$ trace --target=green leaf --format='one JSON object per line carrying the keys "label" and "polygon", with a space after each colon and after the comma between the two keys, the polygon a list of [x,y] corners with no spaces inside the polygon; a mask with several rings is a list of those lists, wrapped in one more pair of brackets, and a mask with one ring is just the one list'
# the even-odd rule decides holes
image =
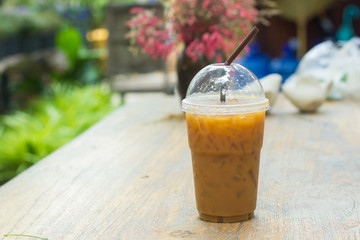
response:
{"label": "green leaf", "polygon": [[77,29],[72,27],[66,27],[57,34],[56,39],[56,47],[63,51],[67,57],[72,67],[75,63],[78,58],[79,51],[82,47],[83,43],[81,35]]}
{"label": "green leaf", "polygon": [[348,80],[348,74],[346,73],[341,77],[340,81],[344,83],[346,83]]}
{"label": "green leaf", "polygon": [[29,109],[25,111],[18,111],[6,116],[3,116],[0,120],[0,185],[26,169],[71,140],[108,114],[114,107],[111,102],[112,93],[109,87],[104,87],[104,85],[89,85],[82,88],[60,84],[55,84],[52,89],[51,93],[42,98],[32,102]]}

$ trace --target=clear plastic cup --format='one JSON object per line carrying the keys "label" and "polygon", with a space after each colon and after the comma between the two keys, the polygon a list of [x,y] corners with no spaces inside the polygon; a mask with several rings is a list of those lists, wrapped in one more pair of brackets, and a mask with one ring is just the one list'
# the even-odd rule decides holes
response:
{"label": "clear plastic cup", "polygon": [[263,139],[265,113],[269,106],[262,87],[256,76],[250,71],[241,65],[234,63],[229,66],[222,64],[213,64],[204,68],[194,77],[189,86],[186,97],[182,102],[182,107],[186,114],[188,139],[192,157],[196,202],[197,208],[201,219],[213,222],[236,222],[248,220],[253,218],[256,206],[260,155]]}

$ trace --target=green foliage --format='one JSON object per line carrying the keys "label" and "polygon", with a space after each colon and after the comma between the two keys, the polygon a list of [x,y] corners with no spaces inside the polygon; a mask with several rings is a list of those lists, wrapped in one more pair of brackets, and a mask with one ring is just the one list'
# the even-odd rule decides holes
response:
{"label": "green foliage", "polygon": [[[61,21],[59,16],[55,13],[50,11],[31,11],[28,9],[21,9],[6,7],[0,9],[0,18],[2,21],[0,21],[0,37],[24,33],[33,33],[44,32],[57,29],[60,25]],[[6,22],[2,20],[6,18]]]}
{"label": "green foliage", "polygon": [[91,10],[92,20],[92,28],[102,26],[104,25],[104,17],[105,7],[109,2],[116,3],[126,4],[131,3],[136,3],[138,0],[60,0],[62,1],[56,0],[45,0],[47,1],[41,0],[4,0],[2,4],[6,7],[12,7],[22,5],[34,10],[49,10],[54,11],[54,6],[59,6],[64,9],[70,9],[76,11],[82,8],[87,8]]}
{"label": "green foliage", "polygon": [[57,48],[58,48],[64,52],[68,59],[71,66],[72,67],[74,66],[78,58],[79,51],[83,44],[82,38],[79,32],[76,28],[70,27],[66,27],[57,34],[56,39],[56,44]]}
{"label": "green foliage", "polygon": [[69,68],[66,72],[59,74],[53,74],[53,80],[60,82],[70,82],[74,84],[82,85],[98,83],[101,78],[101,72],[99,68],[100,60],[104,53],[99,50],[95,49],[90,49],[86,48],[84,44],[80,33],[78,29],[68,26],[64,26],[61,31],[58,32],[56,38],[56,48],[64,52],[69,64]]}
{"label": "green foliage", "polygon": [[28,111],[18,111],[13,114],[3,117],[0,121],[0,185],[15,176],[72,139],[109,113],[114,107],[111,103],[112,92],[103,85],[90,85],[81,88],[55,84],[51,92],[46,95],[43,99],[33,101]]}

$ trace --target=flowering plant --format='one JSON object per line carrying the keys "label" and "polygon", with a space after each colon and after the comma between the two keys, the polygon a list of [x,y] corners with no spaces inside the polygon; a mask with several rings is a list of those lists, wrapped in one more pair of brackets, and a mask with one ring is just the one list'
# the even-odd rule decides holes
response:
{"label": "flowering plant", "polygon": [[194,62],[203,57],[214,60],[218,62],[222,61],[224,54],[229,54],[255,23],[261,19],[262,12],[256,9],[256,0],[164,0],[164,11],[148,10],[141,8],[134,8],[130,10],[133,16],[126,24],[130,29],[127,35],[132,46],[139,46],[146,53],[152,55],[155,60],[159,57],[166,58],[182,42],[186,47],[186,53]]}

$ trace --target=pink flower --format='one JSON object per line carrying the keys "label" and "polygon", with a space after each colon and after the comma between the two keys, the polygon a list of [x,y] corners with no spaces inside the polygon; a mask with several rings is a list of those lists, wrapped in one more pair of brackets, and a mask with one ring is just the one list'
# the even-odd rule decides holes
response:
{"label": "pink flower", "polygon": [[144,12],[146,10],[143,8],[137,7],[133,7],[135,8],[130,9],[130,13],[133,14]]}
{"label": "pink flower", "polygon": [[126,36],[146,52],[156,58],[160,57],[165,58],[172,52],[176,50],[178,43],[184,43],[186,47],[185,53],[194,61],[196,61],[203,56],[218,62],[223,58],[224,54],[230,54],[241,39],[257,21],[258,11],[255,7],[255,0],[175,0],[166,2],[170,4],[165,9],[165,14],[160,14],[154,10],[147,10],[140,8],[134,8],[129,11],[133,14],[133,18],[126,23],[130,30]]}

